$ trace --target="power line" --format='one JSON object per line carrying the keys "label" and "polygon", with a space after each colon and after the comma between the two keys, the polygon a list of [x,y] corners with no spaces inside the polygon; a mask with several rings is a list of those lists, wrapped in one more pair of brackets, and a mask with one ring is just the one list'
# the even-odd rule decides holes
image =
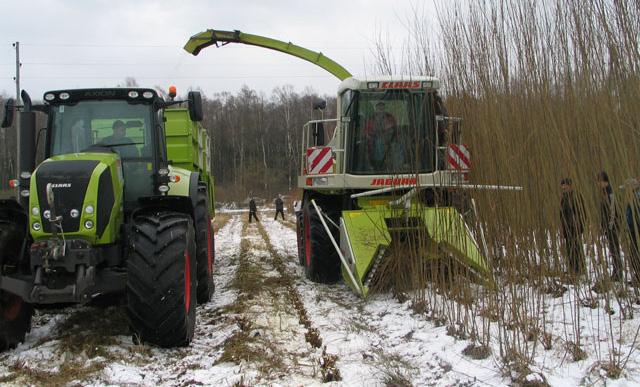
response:
{"label": "power line", "polygon": [[[271,79],[294,78],[336,78],[332,75],[244,75],[240,76],[172,76],[144,77],[131,76],[137,80],[149,79],[147,80],[169,79],[173,80],[180,79],[184,80],[203,79]],[[29,79],[65,79],[69,80],[82,79],[109,79],[122,80],[124,76],[31,76],[22,78]],[[0,77],[0,79],[14,79],[11,77]]]}
{"label": "power line", "polygon": [[[86,44],[78,43],[20,43],[24,46],[37,47],[72,47],[99,48],[163,48],[182,49],[181,45],[144,44],[118,44],[84,43]],[[319,46],[309,45],[309,48],[315,50],[368,50],[374,47],[352,46]]]}

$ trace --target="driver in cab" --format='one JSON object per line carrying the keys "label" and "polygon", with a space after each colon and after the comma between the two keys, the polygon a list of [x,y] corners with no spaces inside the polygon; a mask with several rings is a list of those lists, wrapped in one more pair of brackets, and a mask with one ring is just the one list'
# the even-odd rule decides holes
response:
{"label": "driver in cab", "polygon": [[386,107],[384,102],[380,101],[375,104],[375,110],[371,117],[365,122],[364,133],[367,140],[369,165],[375,170],[384,169],[386,160],[389,155],[391,144],[394,140],[396,127],[397,123],[395,117],[390,113],[386,111]]}
{"label": "driver in cab", "polygon": [[113,131],[113,134],[103,139],[100,143],[111,146],[117,151],[121,158],[135,158],[139,157],[138,151],[132,139],[126,137],[126,126],[124,122],[120,120],[115,120],[112,127]]}

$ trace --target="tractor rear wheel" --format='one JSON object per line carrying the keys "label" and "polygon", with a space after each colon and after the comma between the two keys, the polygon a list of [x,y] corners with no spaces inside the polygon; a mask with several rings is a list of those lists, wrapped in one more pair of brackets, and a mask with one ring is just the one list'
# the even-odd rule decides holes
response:
{"label": "tractor rear wheel", "polygon": [[193,338],[195,326],[196,288],[196,250],[193,225],[190,217],[184,214],[173,212],[154,212],[135,216],[131,239],[130,252],[127,263],[127,310],[132,327],[139,340],[165,347],[171,347],[188,345]]}
{"label": "tractor rear wheel", "polygon": [[[334,283],[338,281],[340,277],[340,261],[337,253],[321,222],[320,218],[311,202],[312,196],[306,197],[303,205],[304,241],[304,253],[305,259],[306,277],[312,281],[320,283]],[[316,203],[322,210],[327,215],[333,220],[337,220],[339,211],[327,201],[323,201],[318,199]],[[329,227],[335,240],[339,240],[337,230],[333,230],[333,226],[329,225]]]}
{"label": "tractor rear wheel", "polygon": [[198,188],[198,201],[194,212],[195,216],[196,249],[197,265],[197,298],[198,304],[203,304],[208,302],[211,298],[215,289],[213,278],[214,248],[214,237],[208,209],[207,190],[203,185]]}
{"label": "tractor rear wheel", "polygon": [[[17,344],[24,341],[26,333],[30,331],[33,312],[33,306],[26,302],[20,297],[9,292],[0,290],[0,352],[8,349],[15,348]],[[25,236],[25,232],[22,226],[16,223],[4,220],[0,220],[0,271],[3,275],[17,273],[20,269],[18,261],[22,251]]]}

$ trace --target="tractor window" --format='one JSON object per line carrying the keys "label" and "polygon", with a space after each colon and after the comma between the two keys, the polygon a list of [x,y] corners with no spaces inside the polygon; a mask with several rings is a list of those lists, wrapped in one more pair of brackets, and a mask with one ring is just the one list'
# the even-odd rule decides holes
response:
{"label": "tractor window", "polygon": [[120,154],[122,159],[152,157],[152,150],[149,146],[152,142],[152,111],[150,105],[138,104],[130,104],[125,101],[114,100],[108,101],[82,101],[74,105],[59,105],[52,108],[53,113],[51,155],[84,152],[90,147],[104,146],[113,149]]}
{"label": "tractor window", "polygon": [[358,97],[357,112],[353,112],[348,146],[351,150],[349,158],[350,173],[359,174],[394,174],[423,173],[432,171],[435,148],[434,114],[431,101],[432,96],[423,92],[410,92],[406,90],[393,90],[395,91],[377,92],[373,91],[361,92]]}
{"label": "tractor window", "polygon": [[154,110],[150,104],[131,104],[121,100],[85,100],[72,105],[57,105],[52,107],[50,154],[55,155],[95,151],[105,152],[112,151],[118,153],[122,161],[122,167],[125,180],[125,201],[134,201],[137,197],[152,195],[154,191],[152,177],[154,157],[153,148]]}

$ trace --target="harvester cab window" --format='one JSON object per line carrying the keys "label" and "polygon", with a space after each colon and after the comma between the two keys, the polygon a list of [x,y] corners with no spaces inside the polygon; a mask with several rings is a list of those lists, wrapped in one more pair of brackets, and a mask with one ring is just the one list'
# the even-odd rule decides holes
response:
{"label": "harvester cab window", "polygon": [[411,92],[404,90],[382,92],[370,91],[360,93],[357,105],[357,112],[351,115],[355,122],[351,127],[349,138],[349,147],[352,151],[350,158],[350,172],[356,174],[394,174],[422,172],[428,172],[432,164],[431,159],[434,151],[428,153],[428,143],[433,143],[433,119],[425,119],[434,114],[425,102],[425,92]]}

